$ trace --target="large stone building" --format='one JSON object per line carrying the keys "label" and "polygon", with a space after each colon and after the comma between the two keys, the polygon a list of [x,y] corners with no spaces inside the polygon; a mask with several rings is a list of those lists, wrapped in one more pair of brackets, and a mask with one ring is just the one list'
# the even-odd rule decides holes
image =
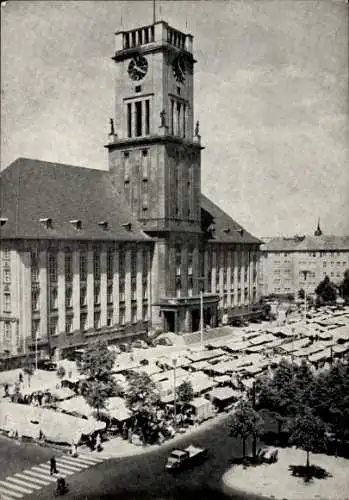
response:
{"label": "large stone building", "polygon": [[308,294],[314,294],[315,289],[321,280],[327,275],[331,281],[338,285],[343,281],[344,271],[349,268],[349,237],[323,235],[319,223],[313,236],[304,236],[269,238],[263,238],[264,243],[261,247],[261,258],[259,282],[262,295],[266,296],[271,294],[283,296],[290,295],[296,296],[300,289],[306,290]]}
{"label": "large stone building", "polygon": [[106,338],[111,341],[141,335],[155,327],[179,333],[198,330],[200,323],[200,292],[203,291],[203,314],[205,323],[215,326],[224,313],[234,315],[258,300],[257,279],[260,241],[250,234],[201,193],[201,141],[198,124],[194,125],[194,60],[191,35],[182,33],[161,22],[116,34],[115,69],[115,113],[108,139],[109,171],[103,171],[19,158],[1,173],[1,314],[0,351],[15,354],[35,349],[35,345],[48,352],[67,346],[82,345],[94,338]]}

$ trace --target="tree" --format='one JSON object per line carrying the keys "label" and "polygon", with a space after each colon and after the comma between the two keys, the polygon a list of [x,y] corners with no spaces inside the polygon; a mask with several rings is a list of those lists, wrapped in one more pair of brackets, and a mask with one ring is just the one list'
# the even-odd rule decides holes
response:
{"label": "tree", "polygon": [[92,380],[86,382],[82,387],[82,394],[87,404],[93,408],[97,411],[97,419],[100,419],[100,411],[106,408],[106,401],[110,394],[110,392],[103,382],[96,380]]}
{"label": "tree", "polygon": [[257,409],[266,409],[276,419],[278,426],[278,434],[280,435],[282,429],[282,425],[292,416],[297,412],[293,380],[295,367],[285,359],[282,359],[271,377],[264,377],[256,380]]}
{"label": "tree", "polygon": [[289,423],[290,439],[290,443],[295,445],[298,448],[304,449],[306,452],[306,468],[310,468],[310,453],[315,451],[322,447],[325,443],[326,427],[323,421],[315,414],[313,410],[308,407],[306,407],[303,412],[298,415]]}
{"label": "tree", "polygon": [[298,412],[300,407],[310,406],[312,398],[312,392],[314,388],[315,378],[313,373],[308,363],[304,359],[299,366],[294,366],[294,375],[292,379],[292,392],[293,396],[294,406]]}
{"label": "tree", "polygon": [[141,435],[144,442],[153,442],[157,440],[159,433],[159,421],[157,417],[157,409],[160,398],[154,382],[152,380],[149,375],[143,372],[139,373],[133,372],[128,381],[128,390],[125,396],[126,400],[126,405],[133,413],[133,431],[137,432]]}
{"label": "tree", "polygon": [[192,401],[194,397],[194,392],[192,384],[190,381],[184,380],[178,387],[176,392],[177,400],[183,405]]}
{"label": "tree", "polygon": [[115,351],[109,351],[107,347],[107,343],[100,341],[89,345],[84,352],[81,361],[77,363],[80,374],[86,375],[87,379],[102,381],[107,384],[111,382],[112,380],[111,372],[113,367],[116,356]]}
{"label": "tree", "polygon": [[[230,426],[230,435],[234,437],[239,437],[242,439],[243,447],[243,459],[246,455],[246,440],[250,437],[257,438],[261,433],[263,425],[263,420],[259,414],[252,406],[250,402],[242,400],[240,400],[231,417]],[[256,451],[254,446],[253,454],[254,460],[256,457]]]}
{"label": "tree", "polygon": [[61,365],[57,368],[57,372],[56,373],[58,378],[61,380],[63,379],[66,373],[66,372],[65,368]]}
{"label": "tree", "polygon": [[27,358],[25,358],[22,368],[24,372],[28,377],[28,386],[30,387],[31,376],[32,376],[35,370],[34,364],[32,362],[28,356]]}
{"label": "tree", "polygon": [[335,302],[336,298],[336,288],[335,284],[331,282],[328,276],[326,275],[324,279],[320,282],[318,286],[316,287],[315,292],[317,296],[318,301],[322,304],[332,303]]}
{"label": "tree", "polygon": [[344,274],[344,278],[340,286],[340,292],[342,297],[345,301],[346,304],[349,304],[349,268],[345,270]]}
{"label": "tree", "polygon": [[80,373],[88,377],[83,383],[81,392],[87,403],[92,407],[96,409],[98,418],[100,418],[100,410],[105,408],[107,398],[114,395],[118,394],[119,390],[112,376],[112,370],[115,359],[115,353],[108,350],[106,343],[100,341],[88,346],[82,357],[81,362],[78,362],[78,368]]}

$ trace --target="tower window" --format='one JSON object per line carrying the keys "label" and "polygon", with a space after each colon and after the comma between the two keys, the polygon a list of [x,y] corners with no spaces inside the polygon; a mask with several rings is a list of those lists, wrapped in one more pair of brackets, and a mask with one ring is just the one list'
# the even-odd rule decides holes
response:
{"label": "tower window", "polygon": [[146,100],[145,103],[145,135],[149,135],[150,131],[150,104],[149,100]]}
{"label": "tower window", "polygon": [[179,87],[177,87],[177,94],[180,95],[181,95],[181,88]]}
{"label": "tower window", "polygon": [[135,118],[136,124],[135,122],[136,128],[135,133],[136,137],[138,137],[142,135],[142,103],[143,102],[139,101],[135,103]]}
{"label": "tower window", "polygon": [[129,138],[132,137],[132,107],[131,103],[128,103],[127,106],[127,135]]}
{"label": "tower window", "polygon": [[135,92],[138,93],[142,91],[142,87],[140,86],[136,86],[135,88]]}

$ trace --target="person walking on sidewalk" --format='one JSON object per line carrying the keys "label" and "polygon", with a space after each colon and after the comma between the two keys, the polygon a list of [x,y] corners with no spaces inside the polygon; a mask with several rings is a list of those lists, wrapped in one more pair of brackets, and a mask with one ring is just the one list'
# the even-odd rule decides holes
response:
{"label": "person walking on sidewalk", "polygon": [[58,472],[57,468],[56,467],[56,460],[54,456],[52,456],[50,460],[50,475],[57,474]]}
{"label": "person walking on sidewalk", "polygon": [[96,437],[96,449],[97,451],[101,451],[102,450],[101,441],[100,434],[98,433]]}
{"label": "person walking on sidewalk", "polygon": [[74,441],[71,446],[71,454],[74,458],[78,457],[77,446],[77,445]]}

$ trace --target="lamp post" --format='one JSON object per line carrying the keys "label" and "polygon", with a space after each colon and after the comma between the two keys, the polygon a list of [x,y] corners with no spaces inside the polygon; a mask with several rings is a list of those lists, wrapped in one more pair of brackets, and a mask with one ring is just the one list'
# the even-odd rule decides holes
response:
{"label": "lamp post", "polygon": [[177,360],[175,357],[172,361],[174,371],[173,374],[174,392],[174,424],[176,428],[176,370]]}
{"label": "lamp post", "polygon": [[39,369],[38,368],[38,335],[36,331],[35,336],[35,370]]}
{"label": "lamp post", "polygon": [[[203,350],[203,340],[204,322],[203,303],[203,295],[204,293],[201,287],[200,292],[200,349]],[[207,277],[203,276],[199,276],[201,277],[193,278],[196,279],[198,281],[205,281]]]}

